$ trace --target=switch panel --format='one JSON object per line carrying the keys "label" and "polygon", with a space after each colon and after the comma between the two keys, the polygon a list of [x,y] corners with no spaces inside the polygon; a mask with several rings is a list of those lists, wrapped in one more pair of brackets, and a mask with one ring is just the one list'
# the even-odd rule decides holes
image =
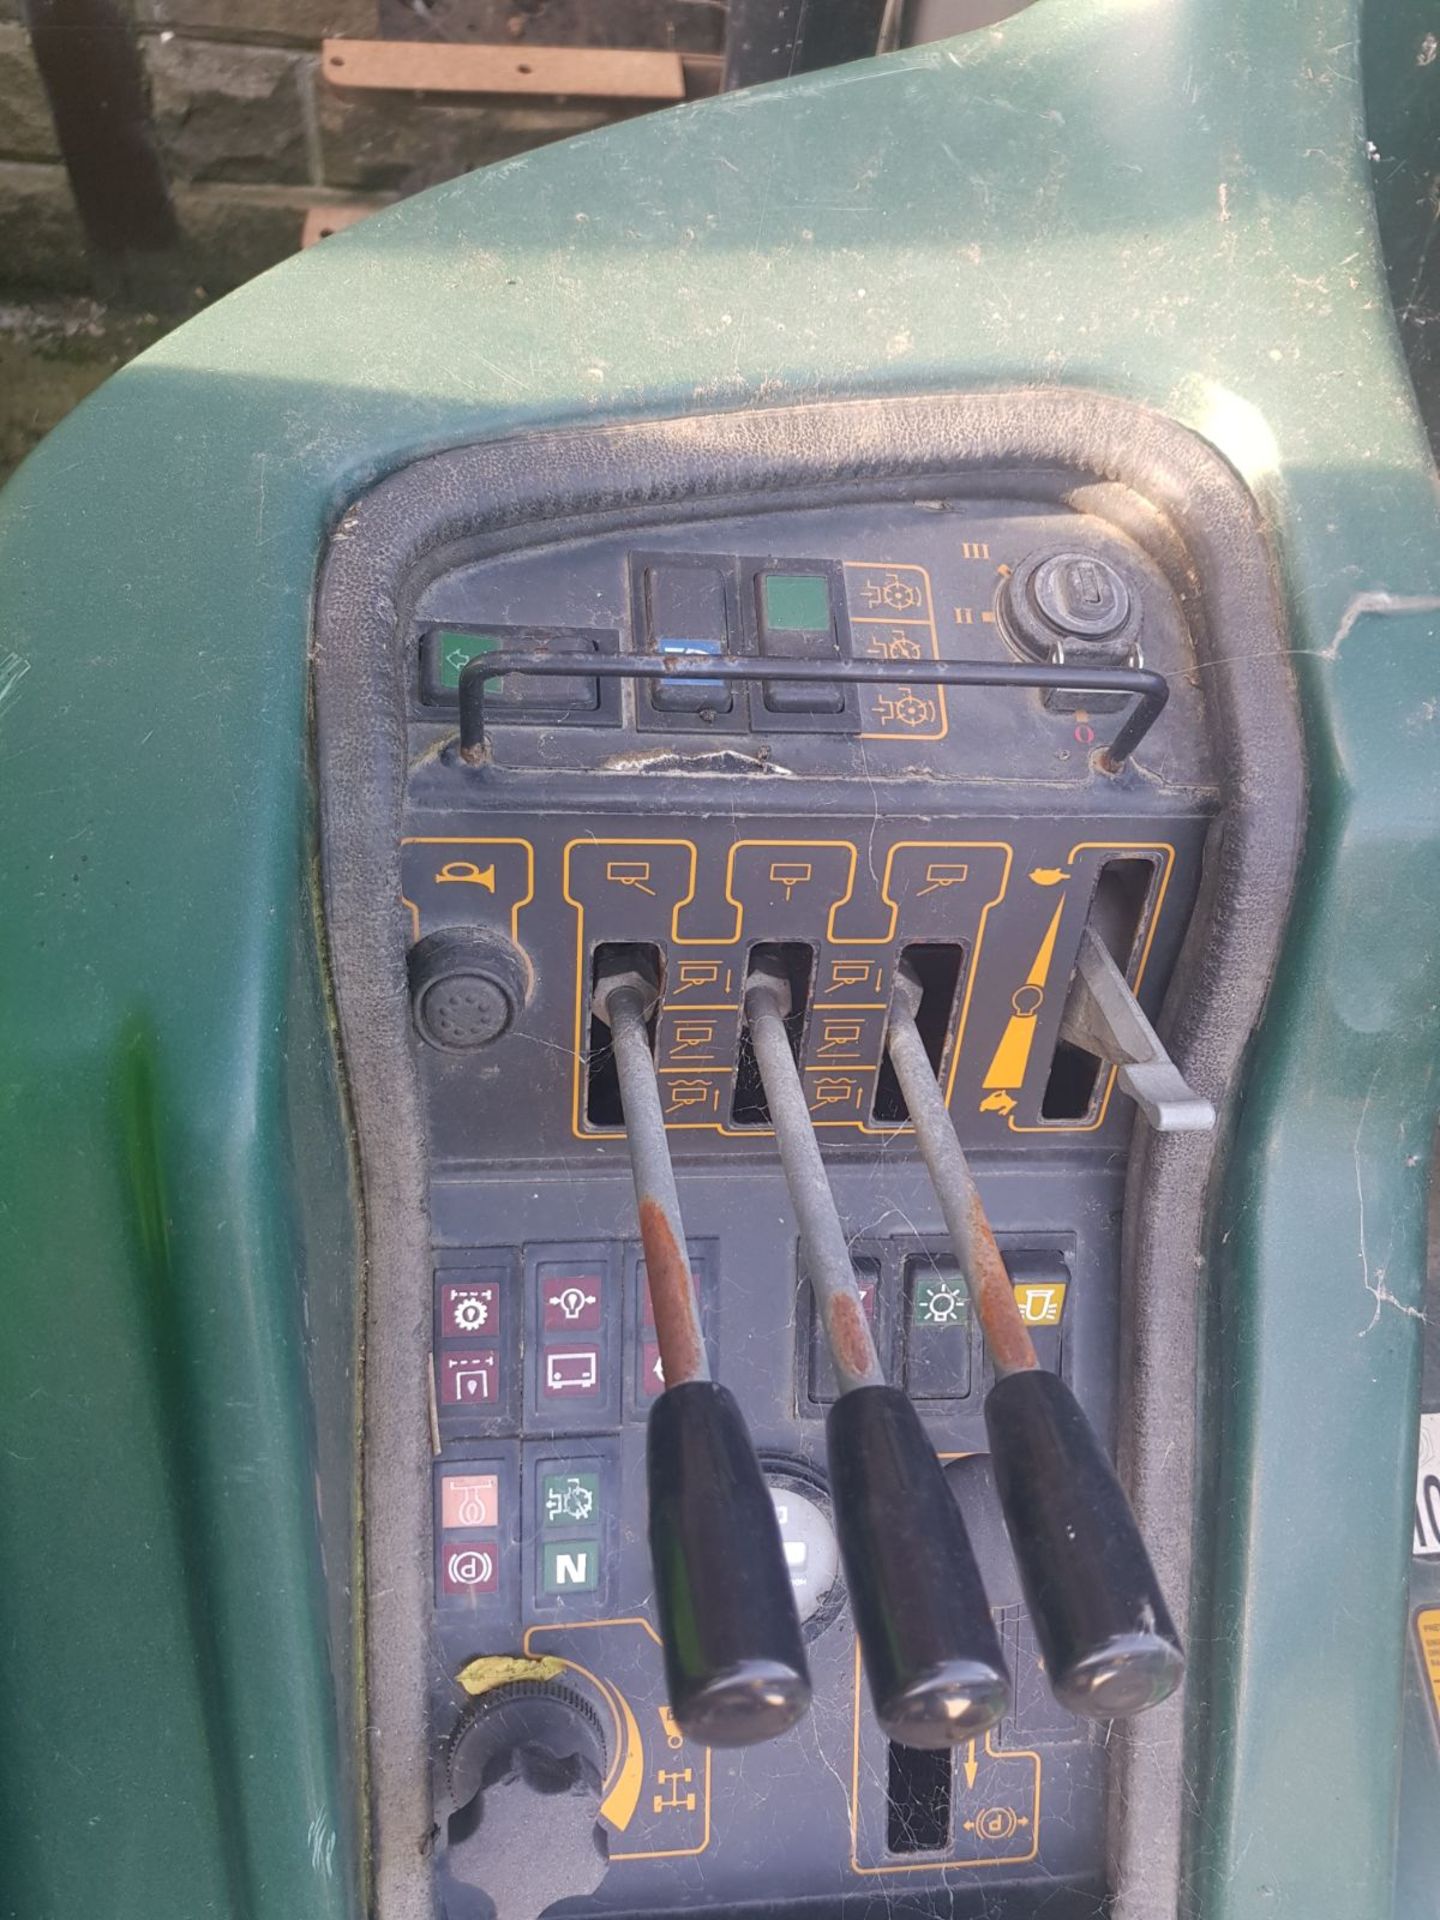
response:
{"label": "switch panel", "polygon": [[[425,1624],[436,1900],[445,1920],[488,1916],[484,1776],[456,1758],[509,1712],[592,1772],[600,1865],[564,1908],[582,1917],[867,1909],[1028,1920],[1106,1910],[1107,1742],[1052,1698],[997,1506],[983,1406],[995,1378],[886,1047],[900,968],[918,985],[915,1025],[994,1224],[1016,1306],[1042,1366],[1062,1376],[1103,1438],[1116,1426],[1125,1160],[1134,1114],[1112,1068],[1061,1030],[1084,940],[1097,938],[1153,1020],[1190,925],[1219,794],[1193,640],[1161,560],[1048,469],[962,485],[941,479],[725,498],[698,489],[670,513],[577,517],[431,557],[422,576],[392,581],[408,743],[393,932],[409,948],[458,931],[506,985],[508,1021],[467,1050],[413,1014],[405,1044],[423,1117],[433,1281],[431,1555]],[[814,1700],[802,1725],[742,1755],[702,1747],[677,1724],[666,1689],[647,1533],[646,1423],[666,1386],[610,1028],[595,997],[596,966],[638,953],[656,988],[646,1027],[711,1372],[739,1401],[770,1487],[802,1619]],[[776,957],[790,994],[786,1028],[883,1373],[911,1397],[972,1532],[1014,1688],[1013,1705],[986,1734],[937,1754],[892,1744],[873,1715],[839,1558],[824,1436],[840,1386],[818,1318],[747,1021],[744,986],[758,948]],[[1123,774],[1101,761],[1134,702],[1007,681],[1037,667],[1010,603],[1056,554],[1082,596],[1110,581],[1170,700]],[[484,754],[460,759],[454,702],[469,659],[541,651],[575,655],[574,675],[503,674],[488,688]],[[607,668],[698,654],[708,670],[655,680]],[[995,685],[940,685],[925,670],[972,661],[996,670]]]}

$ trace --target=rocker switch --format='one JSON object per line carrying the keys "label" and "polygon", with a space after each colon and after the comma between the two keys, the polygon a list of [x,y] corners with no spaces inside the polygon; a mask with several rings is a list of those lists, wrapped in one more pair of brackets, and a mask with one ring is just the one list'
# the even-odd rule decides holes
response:
{"label": "rocker switch", "polygon": [[[662,654],[707,654],[722,658],[729,650],[729,624],[724,575],[716,567],[675,564],[650,566],[645,571],[646,635],[650,651]],[[734,700],[728,683],[717,679],[688,678],[651,683],[651,700],[656,711],[677,713],[730,712]]]}

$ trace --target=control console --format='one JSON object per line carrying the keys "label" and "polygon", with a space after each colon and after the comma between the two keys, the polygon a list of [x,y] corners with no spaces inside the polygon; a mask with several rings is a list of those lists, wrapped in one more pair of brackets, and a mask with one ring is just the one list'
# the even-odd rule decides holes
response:
{"label": "control console", "polygon": [[[405,1261],[373,1270],[372,1361],[395,1386],[367,1400],[367,1445],[411,1461],[410,1478],[378,1462],[367,1479],[403,1612],[434,1834],[428,1869],[447,1920],[547,1911],[599,1916],[858,1902],[919,1913],[1099,1913],[1107,1888],[1108,1723],[1173,1688],[1180,1645],[1155,1591],[1146,1650],[1098,1625],[1110,1572],[1070,1563],[1042,1508],[1080,1448],[1088,1514],[1118,1501],[1108,1569],[1130,1518],[1108,1464],[1121,1408],[1122,1233],[1131,1128],[1207,1128],[1214,1115],[1172,1062],[1154,1027],[1200,900],[1207,844],[1224,799],[1196,663],[1195,614],[1163,543],[1101,486],[1038,460],[740,472],[695,493],[622,470],[608,480],[530,472],[511,501],[408,474],[361,563],[366,504],[341,524],[321,605],[321,650],[370,646],[365,690],[322,711],[322,780],[370,714],[385,805],[357,804],[354,841],[394,887],[330,912],[342,1001],[365,964],[402,1003],[388,1113],[357,1093],[361,1130],[408,1129],[414,1221]],[[910,1608],[955,1529],[983,1594],[967,1646],[998,1678],[956,1704],[953,1649],[885,1691],[879,1638],[929,1633]],[[724,1712],[695,1703],[725,1584],[753,1565],[760,1584],[736,1612],[766,1644],[727,1654]],[[695,1439],[677,1409],[707,1382],[727,1437]],[[882,1501],[881,1451],[905,1459],[913,1419],[925,1459]],[[1065,1404],[1020,1409],[1031,1368]],[[752,1460],[766,1508],[744,1504]]]}

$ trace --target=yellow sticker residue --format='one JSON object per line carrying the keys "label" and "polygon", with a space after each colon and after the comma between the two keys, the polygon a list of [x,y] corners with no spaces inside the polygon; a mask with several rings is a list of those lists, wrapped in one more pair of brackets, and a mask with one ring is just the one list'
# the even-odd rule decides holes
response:
{"label": "yellow sticker residue", "polygon": [[1423,1664],[1428,1677],[1437,1719],[1440,1719],[1440,1607],[1430,1607],[1417,1613],[1415,1621],[1416,1632]]}
{"label": "yellow sticker residue", "polygon": [[486,1656],[469,1661],[456,1676],[458,1684],[472,1697],[478,1697],[501,1686],[522,1682],[546,1682],[557,1678],[564,1670],[564,1662],[555,1656]]}

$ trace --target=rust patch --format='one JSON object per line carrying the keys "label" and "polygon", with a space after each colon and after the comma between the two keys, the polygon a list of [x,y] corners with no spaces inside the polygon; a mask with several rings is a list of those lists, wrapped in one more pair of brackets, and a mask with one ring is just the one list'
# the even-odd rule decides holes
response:
{"label": "rust patch", "polygon": [[1036,1369],[1038,1362],[1031,1337],[1021,1315],[1010,1278],[978,1193],[972,1189],[969,1200],[968,1278],[975,1312],[998,1374]]}
{"label": "rust patch", "polygon": [[857,1298],[849,1293],[836,1293],[829,1301],[827,1312],[827,1326],[834,1359],[838,1372],[862,1379],[874,1371],[877,1361],[873,1340],[861,1306]]}
{"label": "rust patch", "polygon": [[703,1376],[707,1367],[687,1254],[677,1240],[665,1211],[655,1199],[643,1196],[639,1203],[639,1223],[659,1349],[668,1387]]}

